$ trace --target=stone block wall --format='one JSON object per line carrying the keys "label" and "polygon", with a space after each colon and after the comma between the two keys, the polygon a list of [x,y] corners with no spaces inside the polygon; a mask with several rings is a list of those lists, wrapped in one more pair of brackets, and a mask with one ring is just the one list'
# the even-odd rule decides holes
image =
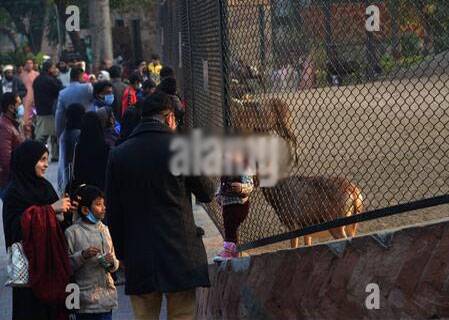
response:
{"label": "stone block wall", "polygon": [[[449,220],[443,220],[432,224],[411,226],[407,228],[387,231],[381,234],[372,234],[343,241],[334,241],[319,245],[291,250],[286,250],[233,260],[219,266],[210,265],[211,288],[197,289],[197,319],[441,319],[449,317]],[[372,301],[366,286],[371,283],[377,284],[379,288],[379,309],[367,309],[365,300]]]}

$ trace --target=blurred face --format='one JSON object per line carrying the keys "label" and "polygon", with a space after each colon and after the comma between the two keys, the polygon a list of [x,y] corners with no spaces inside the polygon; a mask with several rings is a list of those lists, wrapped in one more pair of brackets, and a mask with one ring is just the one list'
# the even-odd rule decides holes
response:
{"label": "blurred face", "polygon": [[49,153],[45,152],[36,164],[35,168],[35,172],[37,177],[44,177],[45,174],[48,167],[48,154]]}
{"label": "blurred face", "polygon": [[60,72],[66,73],[65,72],[68,70],[67,65],[65,62],[61,61],[59,64],[59,68]]}
{"label": "blurred face", "polygon": [[15,104],[10,106],[8,110],[9,114],[13,117],[17,114],[17,111],[22,102],[20,97],[18,95],[16,98]]}
{"label": "blurred face", "polygon": [[145,95],[152,95],[156,90],[156,89],[154,86],[153,88],[149,88],[145,89]]}
{"label": "blurred face", "polygon": [[139,90],[142,86],[141,82],[135,82],[137,83],[133,84],[134,89],[138,90],[138,88]]}
{"label": "blurred face", "polygon": [[20,106],[22,102],[21,98],[18,96],[16,98],[16,107]]}
{"label": "blurred face", "polygon": [[[106,208],[105,203],[103,198],[99,197],[93,201],[91,206],[90,209],[92,213],[96,218],[101,220],[104,219],[106,211]],[[89,210],[88,208],[84,207],[82,209],[82,213],[85,215],[87,215]]]}
{"label": "blurred face", "polygon": [[49,74],[55,77],[58,75],[58,70],[55,65],[52,65],[48,71]]}
{"label": "blurred face", "polygon": [[112,62],[113,61],[108,59],[104,61],[104,64],[105,68],[109,69],[110,68],[111,68],[113,64]]}
{"label": "blurred face", "polygon": [[104,98],[106,95],[113,94],[113,88],[111,87],[106,87],[106,89],[105,87],[101,93],[100,92],[100,97]]}
{"label": "blurred face", "polygon": [[173,131],[176,130],[177,124],[176,126],[176,121],[174,112],[169,112],[165,117],[165,122],[169,127],[169,128],[173,130]]}
{"label": "blurred face", "polygon": [[146,62],[142,62],[139,66],[139,71],[142,72],[146,69]]}
{"label": "blurred face", "polygon": [[27,60],[24,66],[24,70],[28,71],[28,72],[32,70],[33,70],[34,64],[32,60]]}
{"label": "blurred face", "polygon": [[13,71],[11,70],[9,70],[4,73],[6,74],[4,74],[6,79],[10,81],[11,79],[12,81],[13,75]]}

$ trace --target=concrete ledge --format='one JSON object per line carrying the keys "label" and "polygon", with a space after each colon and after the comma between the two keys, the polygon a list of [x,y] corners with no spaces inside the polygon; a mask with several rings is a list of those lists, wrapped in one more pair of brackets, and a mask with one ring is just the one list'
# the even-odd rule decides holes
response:
{"label": "concrete ledge", "polygon": [[[410,319],[440,319],[449,317],[449,223],[447,219],[438,222],[385,231],[378,235],[367,235],[343,241],[334,241],[314,246],[290,250],[285,250],[229,261],[219,266],[210,265],[211,288],[197,289],[197,309],[198,319]],[[367,310],[365,301],[372,291],[366,292],[366,286],[371,283],[376,283],[380,289],[380,308],[376,310]]]}

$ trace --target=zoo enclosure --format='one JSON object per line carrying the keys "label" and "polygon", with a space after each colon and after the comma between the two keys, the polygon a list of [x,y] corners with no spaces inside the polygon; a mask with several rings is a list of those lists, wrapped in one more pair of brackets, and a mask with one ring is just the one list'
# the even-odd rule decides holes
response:
{"label": "zoo enclosure", "polygon": [[[449,2],[441,0],[387,0],[383,1],[337,0],[165,0],[160,7],[159,29],[164,62],[176,68],[180,92],[188,101],[186,125],[190,128],[231,128],[237,126],[233,106],[237,105],[254,128],[266,124],[265,113],[254,113],[254,105],[261,110],[273,97],[286,103],[290,113],[285,123],[295,135],[299,160],[291,172],[292,177],[271,190],[258,190],[252,194],[250,215],[240,229],[240,249],[246,249],[314,232],[449,202],[449,155]],[[341,189],[329,188],[329,177],[342,177],[359,188],[363,196],[364,213],[346,218],[325,204],[338,203],[335,194],[350,197],[342,183]],[[221,232],[224,225],[219,207],[214,203],[206,207],[208,212]],[[325,177],[319,181],[309,181],[303,177]]]}

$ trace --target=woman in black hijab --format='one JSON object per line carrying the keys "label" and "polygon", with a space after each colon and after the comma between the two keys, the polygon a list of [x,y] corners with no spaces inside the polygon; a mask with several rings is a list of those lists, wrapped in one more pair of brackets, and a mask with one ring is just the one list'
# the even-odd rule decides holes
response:
{"label": "woman in black hijab", "polygon": [[99,117],[96,112],[89,112],[84,115],[83,122],[78,144],[75,149],[74,166],[74,187],[84,184],[93,185],[103,190],[105,186],[105,174],[110,148],[105,141],[103,128]]}
{"label": "woman in black hijab", "polygon": [[[27,141],[22,144],[13,152],[11,164],[11,181],[6,189],[3,204],[3,221],[5,240],[7,248],[16,242],[22,241],[23,237],[21,225],[22,216],[25,211],[32,206],[51,206],[56,214],[68,212],[71,208],[70,199],[66,198],[59,199],[51,183],[44,178],[45,171],[48,167],[48,150],[42,143],[34,141]],[[35,296],[31,288],[13,288],[13,320],[26,319],[54,319],[54,311],[52,307],[41,303]]]}

